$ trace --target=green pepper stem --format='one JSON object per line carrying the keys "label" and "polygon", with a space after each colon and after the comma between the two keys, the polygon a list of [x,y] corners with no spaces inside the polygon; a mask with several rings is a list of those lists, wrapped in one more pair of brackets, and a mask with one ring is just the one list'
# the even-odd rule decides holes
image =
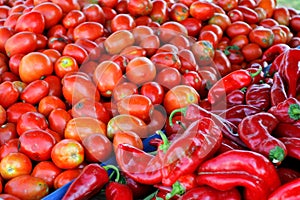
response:
{"label": "green pepper stem", "polygon": [[162,138],[163,143],[159,145],[159,149],[163,151],[165,154],[166,152],[169,148],[170,147],[170,143],[167,137],[163,132],[159,130],[160,131],[155,132]]}
{"label": "green pepper stem", "polygon": [[277,146],[275,147],[274,148],[270,150],[269,155],[269,159],[270,159],[272,163],[276,164],[280,164],[284,159],[285,157],[285,153],[282,147]]}
{"label": "green pepper stem", "polygon": [[188,107],[182,107],[184,108],[179,108],[172,111],[169,117],[169,122],[170,126],[173,126],[173,121],[172,121],[175,114],[180,113],[182,113],[185,117],[187,110]]}
{"label": "green pepper stem", "polygon": [[257,71],[253,73],[249,73],[252,78],[258,75],[262,72],[262,67],[260,66],[258,70],[259,71]]}
{"label": "green pepper stem", "polygon": [[[102,167],[107,171],[110,169],[114,170],[115,174],[116,172],[116,177],[115,182],[119,182],[120,180],[120,174],[119,170],[116,166],[112,165],[106,165]],[[109,178],[111,179],[113,174],[114,173],[112,173]]]}
{"label": "green pepper stem", "polygon": [[299,120],[300,118],[300,105],[298,104],[292,104],[289,106],[288,113],[290,118],[294,120]]}
{"label": "green pepper stem", "polygon": [[178,194],[179,195],[181,195],[185,193],[185,187],[178,181],[176,181],[172,186],[172,191],[166,194],[165,199],[168,200],[172,198],[173,197]]}

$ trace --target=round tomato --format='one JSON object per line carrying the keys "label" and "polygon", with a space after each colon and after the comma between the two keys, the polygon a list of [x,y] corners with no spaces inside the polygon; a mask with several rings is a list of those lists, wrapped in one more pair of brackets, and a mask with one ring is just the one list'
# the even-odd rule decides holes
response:
{"label": "round tomato", "polygon": [[78,64],[82,64],[84,62],[88,55],[88,52],[82,47],[77,44],[73,43],[69,43],[65,45],[62,52],[62,55],[67,56],[73,57],[77,62]]}
{"label": "round tomato", "polygon": [[254,43],[250,43],[246,45],[242,48],[242,50],[241,51],[246,61],[248,62],[252,61],[261,57],[263,53],[261,48],[258,44]]}
{"label": "round tomato", "polygon": [[201,21],[197,19],[190,17],[188,18],[187,18],[179,22],[181,24],[185,27],[187,31],[189,36],[194,37],[198,36],[199,33],[201,29],[202,25]]}
{"label": "round tomato", "polygon": [[110,23],[111,29],[111,31],[114,32],[121,30],[131,30],[135,27],[136,27],[135,21],[134,21],[133,17],[128,14],[117,14],[111,21],[111,25]]}
{"label": "round tomato", "polygon": [[215,12],[215,8],[212,4],[212,3],[204,1],[195,1],[195,2],[191,4],[190,9],[190,15],[195,18],[199,20],[204,21],[208,20],[213,16]]}
{"label": "round tomato", "polygon": [[50,75],[45,77],[47,78],[42,79],[47,82],[49,86],[49,94],[47,95],[51,96],[55,96],[60,97],[62,96],[62,88],[61,79],[58,77],[54,75]]}
{"label": "round tomato", "polygon": [[153,4],[151,0],[129,0],[127,4],[127,9],[131,16],[142,16],[149,15],[151,13],[153,6]]}
{"label": "round tomato", "polygon": [[182,3],[175,3],[171,6],[170,11],[170,18],[175,21],[178,21],[179,22],[188,18],[189,16],[189,7]]}
{"label": "round tomato", "polygon": [[181,81],[181,75],[179,71],[175,68],[169,67],[167,67],[163,69],[157,74],[155,81],[161,85],[164,89],[164,90],[168,90],[174,87],[175,86],[179,85]]}
{"label": "round tomato", "polygon": [[39,12],[35,11],[31,11],[26,13],[25,13],[20,16],[17,21],[16,24],[15,30],[18,32],[25,31],[29,31],[34,33],[39,34],[43,33],[45,26],[45,21],[44,16]]}
{"label": "round tomato", "polygon": [[140,137],[135,132],[131,131],[119,131],[121,132],[116,132],[113,139],[113,145],[115,150],[119,144],[128,144],[133,146],[137,148],[142,150],[143,148],[143,143]]}
{"label": "round tomato", "polygon": [[86,4],[82,9],[82,11],[86,17],[86,20],[89,21],[97,22],[101,24],[104,24],[105,22],[105,14],[101,6],[97,4]]}
{"label": "round tomato", "polygon": [[168,16],[169,10],[167,2],[163,0],[155,0],[151,2],[153,3],[153,5],[152,10],[150,14],[150,16],[153,22],[158,22],[156,23],[162,24],[168,20]]}
{"label": "round tomato", "polygon": [[255,28],[249,33],[249,38],[250,42],[258,44],[261,48],[267,48],[271,46],[274,42],[274,34],[270,28],[266,28],[261,26],[259,26]]}
{"label": "round tomato", "polygon": [[116,85],[115,89],[113,90],[113,94],[112,98],[114,102],[117,102],[123,98],[132,94],[136,94],[138,93],[138,89],[137,85],[131,82],[124,81],[126,82],[122,82]]}
{"label": "round tomato", "polygon": [[74,72],[78,71],[79,68],[77,62],[73,57],[69,56],[62,56],[58,58],[54,64],[54,71],[56,75],[60,78],[63,78],[65,74],[67,74],[69,72]]}
{"label": "round tomato", "polygon": [[38,106],[38,112],[42,114],[47,117],[51,112],[53,110],[57,108],[59,108],[66,109],[66,105],[64,101],[56,96],[47,96],[43,98],[42,98],[39,103]]}
{"label": "round tomato", "polygon": [[77,168],[75,169],[67,169],[62,172],[55,177],[54,182],[54,189],[56,189],[60,188],[68,183],[78,177],[82,170],[82,169]]}
{"label": "round tomato", "polygon": [[16,132],[16,127],[14,123],[9,123],[9,122],[0,126],[0,146],[1,146],[10,140],[18,137],[17,130]]}
{"label": "round tomato", "polygon": [[22,114],[29,112],[37,112],[37,109],[31,104],[22,102],[18,102],[14,104],[7,108],[6,113],[7,111],[7,122],[16,123]]}
{"label": "round tomato", "polygon": [[72,119],[72,118],[71,114],[64,109],[60,108],[54,108],[50,113],[48,117],[49,128],[54,131],[58,133],[59,135],[63,136],[66,125],[68,122],[68,121]]}
{"label": "round tomato", "polygon": [[55,165],[62,169],[72,169],[78,167],[84,160],[84,149],[81,143],[73,139],[63,139],[54,145],[51,152],[51,158]]}
{"label": "round tomato", "polygon": [[17,123],[17,133],[21,136],[25,131],[33,129],[40,129],[44,130],[44,129],[48,128],[48,123],[45,117],[45,116],[38,112],[27,112],[23,114],[22,114],[18,120]]}
{"label": "round tomato", "polygon": [[200,40],[194,43],[193,42],[191,49],[199,66],[206,66],[210,64],[212,64],[214,55],[215,54],[214,49],[212,45],[209,41],[205,40]]}
{"label": "round tomato", "polygon": [[19,92],[17,88],[13,83],[14,82],[7,81],[0,83],[0,105],[5,109],[12,105],[18,100],[20,92]]}
{"label": "round tomato", "polygon": [[159,83],[155,82],[148,82],[144,84],[143,84],[140,89],[140,94],[145,96],[149,98],[151,101],[153,105],[160,104],[164,101],[163,100],[165,93],[163,87]]}

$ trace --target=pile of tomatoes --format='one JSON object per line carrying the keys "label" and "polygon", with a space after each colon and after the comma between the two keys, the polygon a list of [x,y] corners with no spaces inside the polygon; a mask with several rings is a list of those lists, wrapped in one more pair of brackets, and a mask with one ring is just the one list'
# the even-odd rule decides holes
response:
{"label": "pile of tomatoes", "polygon": [[40,199],[61,187],[78,176],[86,164],[104,162],[113,156],[118,144],[127,143],[143,150],[143,140],[159,130],[164,130],[167,136],[171,137],[182,128],[179,123],[171,127],[167,119],[173,110],[195,103],[210,111],[221,109],[207,101],[208,91],[219,79],[233,71],[255,65],[266,67],[270,63],[262,59],[264,52],[274,44],[286,44],[291,47],[300,45],[300,14],[294,9],[276,5],[276,0],[152,0],[100,0],[96,1],[74,0],[0,0],[0,175],[0,198],[9,196],[22,199]]}

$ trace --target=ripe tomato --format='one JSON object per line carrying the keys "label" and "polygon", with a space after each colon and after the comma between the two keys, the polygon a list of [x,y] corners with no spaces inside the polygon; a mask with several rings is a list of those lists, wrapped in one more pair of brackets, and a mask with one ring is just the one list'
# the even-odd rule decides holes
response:
{"label": "ripe tomato", "polygon": [[146,82],[151,81],[155,78],[156,74],[156,68],[153,62],[149,59],[145,57],[136,57],[130,61],[126,67],[126,76],[128,80],[138,85],[142,84]]}
{"label": "ripe tomato", "polygon": [[266,11],[267,15],[267,18],[271,18],[273,14],[274,10],[276,7],[276,0],[260,0],[262,1],[258,1],[257,7],[261,7],[262,8]]}
{"label": "ripe tomato", "polygon": [[134,39],[134,35],[130,31],[126,30],[121,30],[111,34],[104,42],[104,46],[107,53],[112,54],[116,54],[120,52],[126,47],[133,45],[135,41]]}
{"label": "ripe tomato", "polygon": [[42,162],[38,162],[34,167],[32,171],[31,176],[43,179],[47,184],[49,188],[53,188],[55,179],[62,171],[62,169],[61,169],[55,165],[52,161],[40,161]]}
{"label": "ripe tomato", "polygon": [[164,128],[167,119],[167,115],[162,105],[156,105],[150,117],[150,121],[147,125],[147,130],[149,135],[156,133],[156,131],[161,130]]}
{"label": "ripe tomato", "polygon": [[300,30],[300,15],[295,15],[291,17],[289,25],[292,30],[292,31],[297,32],[299,32]]}
{"label": "ripe tomato", "polygon": [[181,80],[181,84],[186,85],[193,87],[196,91],[200,91],[204,86],[203,87],[203,82],[199,74],[195,71],[191,71],[184,73]]}
{"label": "ripe tomato", "polygon": [[16,54],[26,54],[31,52],[35,50],[37,45],[37,35],[32,32],[27,31],[23,31],[15,34],[6,40],[6,42],[4,46],[5,48],[6,54],[10,57]]}
{"label": "ripe tomato", "polygon": [[229,17],[231,22],[233,23],[234,22],[240,21],[244,21],[244,17],[242,12],[240,10],[236,9],[233,9],[229,11],[228,14]]}
{"label": "ripe tomato", "polygon": [[201,21],[205,21],[210,19],[214,15],[215,11],[215,7],[210,2],[206,1],[196,1],[192,3],[190,7],[190,15],[195,18]]}
{"label": "ripe tomato", "polygon": [[75,169],[67,169],[62,172],[55,177],[54,182],[54,189],[56,189],[60,188],[66,184],[73,180],[77,177],[78,177],[82,170],[82,169],[77,168]]}
{"label": "ripe tomato", "polygon": [[6,115],[6,110],[1,104],[0,106],[0,126],[4,124],[6,121],[7,113]]}
{"label": "ripe tomato", "polygon": [[5,44],[8,39],[13,35],[13,31],[9,28],[4,26],[1,26],[0,29],[0,51],[1,53],[5,53]]}
{"label": "ripe tomato", "polygon": [[278,26],[273,26],[275,27],[271,27],[271,29],[274,35],[274,40],[273,45],[278,44],[286,44],[287,42],[287,38],[288,40],[286,32],[281,28]]}
{"label": "ripe tomato", "polygon": [[73,57],[77,62],[78,64],[82,64],[87,57],[88,55],[87,51],[83,48],[77,44],[73,43],[67,43],[63,49],[62,54],[62,55],[67,56]]}
{"label": "ripe tomato", "polygon": [[135,21],[134,21],[133,17],[128,14],[119,14],[115,16],[111,21],[110,28],[111,26],[111,31],[114,32],[121,30],[131,30],[136,27]]}
{"label": "ripe tomato", "polygon": [[98,133],[101,134],[106,135],[107,128],[106,124],[101,121],[94,118],[88,117],[79,117],[69,120],[64,131],[64,137],[68,139],[72,139],[77,141],[82,142],[83,139],[89,135]]}
{"label": "ripe tomato", "polygon": [[31,52],[24,56],[21,60],[19,68],[19,74],[22,81],[26,83],[33,82],[31,81],[37,80],[44,76],[52,74],[53,70],[53,65],[51,61],[45,54],[38,52]]}
{"label": "ripe tomato", "polygon": [[22,102],[18,102],[14,104],[7,108],[6,113],[7,111],[7,122],[16,123],[17,123],[18,120],[20,116],[27,112],[37,112],[37,109],[31,104]]}
{"label": "ripe tomato", "polygon": [[13,83],[14,82],[7,81],[0,83],[0,105],[4,108],[6,109],[7,108],[13,104],[18,100],[20,92],[19,92],[17,88]]}
{"label": "ripe tomato", "polygon": [[250,42],[249,41],[249,40],[247,35],[238,35],[233,38],[231,40],[229,44],[231,46],[236,46],[240,49],[241,49]]}
{"label": "ripe tomato", "polygon": [[103,162],[107,160],[112,154],[113,149],[111,141],[104,135],[103,134],[95,133],[97,134],[92,134],[87,136],[82,142],[83,145],[85,150],[85,157],[88,162]]}
{"label": "ripe tomato", "polygon": [[151,13],[153,6],[153,4],[151,0],[129,0],[127,4],[127,9],[130,15],[135,17],[136,16],[142,16],[149,15]]}
{"label": "ripe tomato", "polygon": [[21,199],[41,199],[46,196],[49,192],[49,188],[47,184],[43,179],[31,176],[32,175],[21,175],[19,176],[14,178],[8,181],[5,186],[4,191],[4,192],[15,196]]}
{"label": "ripe tomato", "polygon": [[276,7],[274,10],[272,18],[274,19],[280,24],[288,26],[289,25],[290,17],[291,17],[289,11],[287,7],[282,6],[280,7]]}
{"label": "ripe tomato", "polygon": [[114,89],[118,83],[122,78],[122,71],[119,65],[112,61],[102,61],[97,67],[94,72],[93,80],[97,87],[101,95],[105,97],[111,97]]}
{"label": "ripe tomato", "polygon": [[16,132],[16,127],[14,123],[9,123],[9,122],[0,126],[0,146],[1,146],[10,140],[18,137],[17,130]]}
{"label": "ripe tomato", "polygon": [[69,56],[62,56],[58,58],[54,64],[54,71],[56,75],[60,78],[63,78],[65,74],[67,74],[69,72],[77,72],[79,68],[77,62],[73,57]]}
{"label": "ripe tomato", "polygon": [[152,3],[153,5],[152,10],[150,14],[150,16],[153,22],[157,22],[158,24],[162,24],[166,22],[168,20],[168,16],[169,10],[167,2],[163,0],[153,0]]}
{"label": "ripe tomato", "polygon": [[221,13],[214,13],[213,17],[210,18],[208,22],[208,24],[213,24],[217,25],[221,27],[224,32],[231,23],[229,16],[225,14]]}
{"label": "ripe tomato", "polygon": [[55,165],[62,169],[72,169],[78,167],[84,160],[84,149],[82,145],[77,141],[73,139],[64,139],[56,143],[52,149],[51,156],[51,158]]}
{"label": "ripe tomato", "polygon": [[141,139],[135,132],[131,131],[119,131],[121,132],[116,132],[113,139],[113,145],[115,150],[119,144],[129,144],[137,148],[142,150],[143,148],[143,143]]}
{"label": "ripe tomato", "polygon": [[241,51],[246,61],[248,62],[252,61],[261,57],[263,53],[261,48],[258,44],[254,43],[250,43],[246,45],[241,49]]}
{"label": "ripe tomato", "polygon": [[32,104],[36,104],[43,98],[49,94],[49,86],[47,82],[43,80],[35,80],[27,85],[21,93],[20,95],[20,99],[25,102]]}
{"label": "ripe tomato", "polygon": [[255,24],[259,22],[259,18],[258,13],[254,10],[250,8],[249,8],[246,6],[245,6],[240,5],[236,8],[242,12],[244,18],[244,22],[248,23],[249,24]]}
{"label": "ripe tomato", "polygon": [[78,1],[70,0],[61,1],[57,0],[53,0],[50,2],[54,2],[52,3],[56,4],[62,8],[63,12],[64,13],[68,13],[73,10],[79,10],[80,8],[79,2]]}
{"label": "ripe tomato", "polygon": [[72,119],[72,118],[71,114],[64,109],[60,108],[56,108],[51,111],[48,117],[49,128],[54,131],[58,133],[61,136],[63,136],[66,125],[68,122],[68,121]]}
{"label": "ripe tomato", "polygon": [[18,146],[19,144],[19,139],[17,138],[13,138],[11,139],[3,144],[3,145],[0,146],[0,160],[1,160],[6,156],[11,153],[14,153],[19,152]]}
{"label": "ripe tomato", "polygon": [[235,36],[242,35],[246,35],[246,36],[252,31],[252,27],[247,23],[243,21],[236,21],[229,25],[227,29],[226,28],[226,33],[231,39],[235,37]]}
{"label": "ripe tomato", "polygon": [[158,71],[162,70],[162,69],[170,67],[170,68],[174,68],[178,70],[181,68],[181,62],[177,53],[169,52],[159,52],[159,50],[163,50],[161,48],[150,58],[153,64],[154,64]]}
{"label": "ripe tomato", "polygon": [[159,83],[155,82],[148,82],[144,84],[143,84],[140,89],[140,94],[145,96],[149,98],[153,105],[160,104],[164,101],[163,100],[165,93],[163,87]]}
{"label": "ripe tomato", "polygon": [[249,33],[249,38],[250,42],[255,43],[256,43],[262,48],[267,48],[271,46],[273,44],[274,40],[274,35],[271,29],[260,26],[259,26],[255,28]]}
{"label": "ripe tomato", "polygon": [[88,39],[93,41],[102,36],[103,36],[104,32],[104,28],[102,24],[97,22],[83,22],[75,27],[73,32],[73,36],[74,40],[76,40],[80,38],[83,38]]}
{"label": "ripe tomato", "polygon": [[175,86],[179,85],[181,81],[181,75],[178,69],[170,67],[167,67],[163,69],[157,74],[155,81],[161,85],[166,91],[174,87]]}
{"label": "ripe tomato", "polygon": [[219,72],[222,77],[226,75],[232,71],[231,66],[231,64],[228,58],[224,52],[220,50],[216,50],[215,53],[214,58],[213,60],[217,71]]}
{"label": "ripe tomato", "polygon": [[163,104],[165,108],[167,113],[170,114],[173,110],[184,107],[188,106],[190,104],[194,103],[198,104],[200,100],[200,96],[199,94],[193,87],[185,85],[178,85],[172,88],[166,93]]}
{"label": "ripe tomato", "polygon": [[131,60],[137,57],[145,57],[147,52],[146,51],[145,49],[139,46],[137,46],[133,45],[135,46],[130,46],[125,48],[120,52],[120,56],[123,56],[129,60]]}
{"label": "ripe tomato", "polygon": [[86,20],[89,21],[97,22],[103,25],[105,22],[105,14],[101,6],[97,4],[86,4],[82,9],[82,11],[86,17]]}
{"label": "ripe tomato", "polygon": [[47,96],[43,98],[39,101],[38,108],[39,113],[40,113],[47,117],[51,112],[53,110],[57,108],[59,108],[66,109],[66,105],[61,99],[56,96]]}
{"label": "ripe tomato", "polygon": [[132,115],[124,114],[120,114],[115,116],[108,122],[107,127],[107,137],[112,140],[115,134],[116,133],[120,131],[132,131],[136,133],[142,138],[146,138],[148,135],[147,130],[147,126],[144,121]]}
{"label": "ripe tomato", "polygon": [[113,91],[112,100],[115,102],[117,102],[123,98],[132,94],[136,94],[138,93],[138,89],[137,85],[131,82],[130,82],[124,81],[126,82],[122,82],[116,85],[115,89]]}
{"label": "ripe tomato", "polygon": [[237,7],[239,3],[239,1],[237,0],[214,0],[211,2],[219,6],[225,11],[227,12]]}
{"label": "ripe tomato", "polygon": [[10,153],[4,157],[2,159],[0,163],[0,172],[2,177],[7,180],[22,175],[26,174],[30,174],[32,169],[32,163],[29,157],[26,155],[22,153],[18,152],[14,153]]}
{"label": "ripe tomato", "polygon": [[218,41],[218,36],[212,31],[201,31],[199,36],[198,40],[205,40],[211,43],[214,49],[217,47]]}
{"label": "ripe tomato", "polygon": [[43,33],[45,26],[45,20],[43,16],[40,12],[34,11],[30,11],[28,12],[23,14],[17,19],[15,30],[18,32],[25,31],[29,31],[34,33],[39,34]]}
{"label": "ripe tomato", "polygon": [[185,27],[187,31],[189,36],[194,37],[198,36],[199,33],[201,29],[202,25],[200,20],[190,17],[188,18],[187,18],[179,22],[181,24]]}
{"label": "ripe tomato", "polygon": [[194,43],[193,42],[191,49],[199,66],[206,66],[212,63],[213,58],[215,53],[212,44],[208,41],[204,40],[200,40]]}
{"label": "ripe tomato", "polygon": [[178,2],[179,3],[175,3],[171,6],[170,10],[170,14],[169,14],[171,19],[174,21],[178,21],[179,22],[188,18],[189,16],[189,7],[182,3]]}
{"label": "ripe tomato", "polygon": [[46,120],[45,116],[38,112],[27,112],[23,114],[22,114],[19,119],[18,118],[16,129],[17,127],[17,133],[20,135],[22,135],[25,131],[33,129],[41,129],[43,130],[47,128],[48,126],[47,120]]}
{"label": "ripe tomato", "polygon": [[47,95],[51,96],[55,96],[60,97],[62,96],[62,88],[61,79],[58,77],[54,75],[48,75],[50,76],[46,76],[43,80],[47,82],[49,86],[49,94]]}
{"label": "ripe tomato", "polygon": [[15,196],[10,194],[6,194],[2,193],[1,195],[0,193],[0,198],[10,200],[19,200],[21,199]]}

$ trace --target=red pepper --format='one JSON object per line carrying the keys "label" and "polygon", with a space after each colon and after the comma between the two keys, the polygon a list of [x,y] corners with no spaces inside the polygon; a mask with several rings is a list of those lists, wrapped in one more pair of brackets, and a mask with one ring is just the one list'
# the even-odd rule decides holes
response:
{"label": "red pepper", "polygon": [[109,180],[109,176],[107,171],[102,167],[98,164],[93,163],[86,166],[85,166],[79,176],[72,182],[67,191],[63,197],[62,200],[83,200],[91,198],[94,194],[98,193]]}
{"label": "red pepper", "polygon": [[291,46],[286,45],[288,44],[278,43],[280,44],[275,44],[270,47],[266,50],[264,52],[262,58],[262,60],[266,61],[268,63],[272,63],[276,57],[280,55],[282,53],[291,48],[289,47]]}
{"label": "red pepper", "polygon": [[207,185],[216,189],[224,191],[232,189],[241,186],[245,187],[243,196],[245,200],[262,199],[267,199],[268,195],[280,186],[280,180],[273,164],[266,158],[262,155],[258,153],[252,151],[244,150],[231,150],[217,156],[211,159],[206,161],[199,166],[198,173],[197,181],[199,185]]}
{"label": "red pepper", "polygon": [[279,123],[274,131],[274,136],[279,137],[295,137],[300,138],[300,125],[287,123]]}
{"label": "red pepper", "polygon": [[265,156],[269,158],[273,162],[271,163],[279,164],[283,161],[287,154],[287,151],[285,146],[281,141],[274,137],[270,134],[276,127],[278,123],[276,117],[269,113],[265,112],[261,112],[254,115],[244,118],[240,124],[239,123],[238,130],[239,136],[243,142],[247,145],[248,148]]}
{"label": "red pepper", "polygon": [[202,118],[190,124],[183,134],[176,138],[170,146],[167,151],[165,155],[163,160],[162,177],[162,185],[170,186],[176,182],[178,178],[185,174],[193,173],[198,167],[201,163],[215,153],[220,146],[222,139],[222,133],[219,127],[215,123],[214,121],[209,118]]}
{"label": "red pepper", "polygon": [[299,160],[300,160],[300,138],[292,137],[282,137],[277,139],[279,139],[279,140],[283,142],[286,147],[288,156],[295,158]]}
{"label": "red pepper", "polygon": [[264,111],[270,108],[271,106],[270,96],[271,86],[265,83],[261,83],[263,84],[253,84],[248,87],[246,93],[246,103],[247,105],[251,105],[258,108],[263,111]]}
{"label": "red pepper", "polygon": [[293,200],[300,199],[300,178],[299,178],[287,183],[282,185],[273,192],[268,198],[268,200]]}
{"label": "red pepper", "polygon": [[228,139],[224,137],[223,137],[221,145],[216,154],[218,155],[227,151],[233,150],[236,149],[240,149],[240,150],[244,149],[244,148],[233,141]]}
{"label": "red pepper", "polygon": [[263,82],[265,78],[264,76],[264,72],[261,69],[262,67],[263,66],[257,63],[255,63],[250,66],[250,67],[246,69],[249,73],[254,74],[259,72],[259,74],[253,77],[252,81],[252,85],[254,83],[259,83]]}
{"label": "red pepper", "polygon": [[169,117],[169,123],[172,127],[173,122],[172,121],[173,117],[178,113],[182,113],[184,117],[183,122],[185,124],[193,122],[204,117],[211,118],[221,129],[224,136],[229,138],[230,139],[243,146],[245,146],[238,137],[237,133],[236,135],[235,133],[237,129],[237,127],[233,124],[227,120],[209,111],[208,111],[196,104],[191,104],[186,107],[181,108],[173,110]]}
{"label": "red pepper", "polygon": [[287,99],[287,96],[283,80],[282,79],[278,72],[276,72],[273,77],[273,84],[271,88],[271,105],[274,106],[275,106]]}
{"label": "red pepper", "polygon": [[245,91],[241,89],[237,89],[239,90],[234,90],[227,95],[226,96],[226,104],[227,108],[232,107],[236,105],[241,105],[245,103]]}
{"label": "red pepper", "polygon": [[260,68],[257,72],[253,74],[246,70],[242,69],[234,71],[228,74],[221,79],[216,82],[210,89],[208,93],[208,99],[211,104],[213,104],[220,101],[222,99],[220,98],[225,98],[225,95],[228,94],[234,90],[249,86],[252,82],[253,78],[254,77],[261,73],[262,68]]}
{"label": "red pepper", "polygon": [[160,183],[162,179],[162,175],[161,170],[162,166],[162,162],[160,157],[149,154],[135,147],[128,144],[119,144],[115,151],[116,156],[116,160],[120,169],[128,176],[139,183],[152,185]]}
{"label": "red pepper", "polygon": [[279,167],[278,169],[277,167],[277,172],[279,176],[281,183],[284,184],[292,181],[298,178],[300,178],[300,172],[290,168],[286,167]]}
{"label": "red pepper", "polygon": [[105,194],[106,200],[133,200],[133,193],[129,186],[128,185],[116,182],[109,182],[105,188]]}
{"label": "red pepper", "polygon": [[298,120],[300,119],[300,103],[296,98],[290,97],[280,103],[276,106],[271,107],[268,112],[272,113],[280,122],[287,123],[293,123]]}
{"label": "red pepper", "polygon": [[219,115],[237,126],[238,126],[241,121],[247,116],[253,115],[260,112],[261,111],[259,108],[249,105],[237,105],[227,109],[220,114]]}
{"label": "red pepper", "polygon": [[235,188],[229,190],[223,191],[218,190],[208,186],[200,186],[198,187],[193,189],[189,191],[179,198],[179,200],[196,200],[194,199],[201,200],[207,200],[205,199],[214,200],[239,200],[241,199],[241,195],[237,189]]}

